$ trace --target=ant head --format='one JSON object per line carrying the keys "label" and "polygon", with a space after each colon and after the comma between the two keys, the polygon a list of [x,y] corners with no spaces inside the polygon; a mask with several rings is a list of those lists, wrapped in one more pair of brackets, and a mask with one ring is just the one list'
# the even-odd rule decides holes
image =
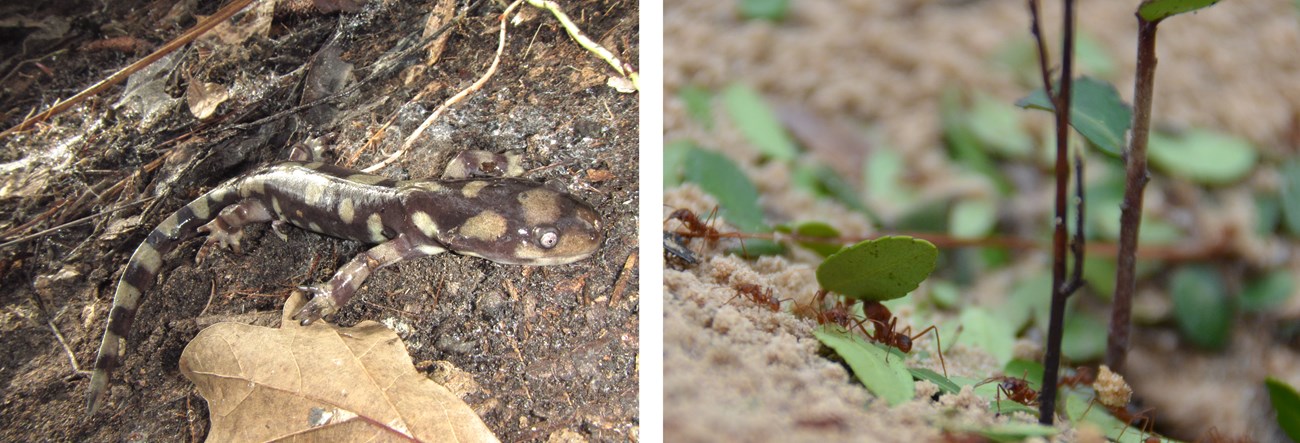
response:
{"label": "ant head", "polygon": [[896,340],[896,347],[904,353],[909,353],[912,348],[912,338],[906,335],[898,334]]}

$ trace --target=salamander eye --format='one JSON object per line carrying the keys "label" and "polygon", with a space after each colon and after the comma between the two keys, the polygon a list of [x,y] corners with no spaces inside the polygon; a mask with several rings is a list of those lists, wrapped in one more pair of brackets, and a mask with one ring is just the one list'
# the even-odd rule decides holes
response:
{"label": "salamander eye", "polygon": [[554,248],[558,244],[559,238],[559,232],[554,228],[550,227],[538,228],[536,239],[541,248],[548,249]]}

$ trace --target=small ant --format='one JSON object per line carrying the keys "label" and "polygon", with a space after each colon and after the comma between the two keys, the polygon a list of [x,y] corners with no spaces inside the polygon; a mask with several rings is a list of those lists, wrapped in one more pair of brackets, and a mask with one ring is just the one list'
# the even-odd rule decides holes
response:
{"label": "small ant", "polygon": [[756,284],[746,283],[742,283],[734,286],[737,294],[727,301],[728,303],[738,297],[743,296],[753,302],[766,307],[773,312],[779,312],[781,303],[791,299],[778,299],[774,296],[771,287],[764,290],[762,286]]}
{"label": "small ant", "polygon": [[1076,388],[1081,385],[1090,385],[1095,382],[1096,375],[1090,367],[1082,366],[1076,368],[1074,375],[1063,377],[1058,381],[1058,387],[1069,387]]}
{"label": "small ant", "polygon": [[679,209],[672,212],[665,221],[674,220],[680,221],[687,231],[682,233],[689,237],[703,237],[715,240],[723,236],[718,230],[711,226],[712,222],[717,212],[716,206],[707,218],[708,222],[702,220],[692,211],[688,209]]}
{"label": "small ant", "polygon": [[900,331],[896,331],[898,318],[892,315],[888,308],[878,301],[863,301],[864,314],[867,320],[875,324],[875,334],[866,334],[874,341],[896,348],[904,353],[910,353],[914,341],[930,332],[934,332],[938,354],[945,377],[947,377],[946,364],[942,352],[942,348],[937,327],[932,325],[914,335],[910,335],[911,327],[909,326]]}
{"label": "small ant", "polygon": [[823,309],[828,291],[823,289],[818,291],[815,296],[816,302],[816,321],[820,324],[834,324],[850,330],[855,326],[861,328],[861,322],[854,322],[851,308],[854,302],[844,303],[843,299],[837,299],[835,304],[829,309]]}
{"label": "small ant", "polygon": [[1000,404],[1001,396],[1005,395],[1010,400],[1026,406],[1032,406],[1037,405],[1039,393],[1031,387],[1025,377],[1027,373],[1018,378],[1002,375],[987,378],[976,385],[977,386],[989,383],[994,381],[998,381],[996,399],[1000,414]]}
{"label": "small ant", "polygon": [[[1119,440],[1127,429],[1137,423],[1142,422],[1142,433],[1149,435],[1144,441],[1147,443],[1158,443],[1160,439],[1154,436],[1154,423],[1155,419],[1150,414],[1155,408],[1150,408],[1140,411],[1135,414],[1128,411],[1127,407],[1123,406],[1116,406],[1114,407],[1103,404],[1102,407],[1106,409],[1117,419],[1125,423],[1125,427],[1115,440]],[[1099,403],[1095,396],[1081,417],[1085,416],[1090,410],[1093,405]]]}

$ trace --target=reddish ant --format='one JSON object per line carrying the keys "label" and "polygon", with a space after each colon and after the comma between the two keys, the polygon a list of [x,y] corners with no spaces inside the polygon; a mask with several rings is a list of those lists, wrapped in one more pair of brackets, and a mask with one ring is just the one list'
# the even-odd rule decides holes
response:
{"label": "reddish ant", "polygon": [[774,296],[771,288],[768,288],[764,291],[762,286],[756,284],[746,283],[742,283],[734,286],[737,294],[727,301],[728,303],[738,297],[743,296],[753,302],[766,307],[773,312],[779,312],[781,303],[791,299],[778,299]]}
{"label": "reddish ant", "polygon": [[1037,405],[1039,393],[1031,387],[1025,376],[1027,373],[1018,378],[1002,375],[987,378],[976,385],[977,386],[989,383],[994,381],[998,381],[997,390],[995,397],[1000,412],[1000,404],[1001,396],[1005,395],[1010,400],[1026,406],[1032,406]]}
{"label": "reddish ant", "polygon": [[[1102,403],[1102,407],[1106,409],[1117,419],[1125,423],[1125,427],[1116,438],[1117,442],[1129,428],[1140,421],[1142,424],[1141,431],[1149,436],[1144,441],[1148,443],[1159,442],[1159,438],[1154,436],[1154,423],[1155,419],[1149,413],[1155,409],[1150,408],[1134,413],[1129,412],[1126,406],[1109,406]],[[1100,403],[1095,396],[1081,417],[1085,417],[1094,404]]]}
{"label": "reddish ant", "polygon": [[[819,324],[835,324],[850,330],[856,328],[873,341],[897,349],[905,354],[910,353],[913,341],[933,331],[935,335],[944,376],[947,377],[946,366],[939,341],[937,328],[933,325],[914,335],[910,335],[911,326],[897,332],[897,319],[884,305],[877,301],[863,301],[864,320],[855,321],[851,308],[859,300],[853,300],[845,303],[843,298],[838,298],[830,309],[820,309],[826,305],[824,301],[829,292],[825,290],[819,290],[815,297],[817,306],[816,319]],[[875,324],[875,334],[868,331],[862,325],[868,321]]]}
{"label": "reddish ant", "polygon": [[692,211],[688,209],[679,209],[672,212],[665,221],[665,223],[669,220],[679,220],[687,230],[681,233],[689,237],[703,237],[715,240],[724,235],[710,225],[715,217],[718,209],[715,207],[707,218],[707,222],[702,220]]}
{"label": "reddish ant", "polygon": [[1081,385],[1087,386],[1093,384],[1096,378],[1095,374],[1090,367],[1082,366],[1076,368],[1074,375],[1063,377],[1058,381],[1058,387],[1069,387],[1076,388]]}
{"label": "reddish ant", "polygon": [[909,326],[900,331],[896,331],[898,318],[892,315],[888,308],[879,302],[879,301],[863,301],[863,307],[865,318],[875,324],[875,334],[866,334],[875,341],[897,349],[904,353],[910,353],[914,341],[930,332],[934,332],[938,354],[945,377],[947,377],[946,364],[942,353],[942,349],[937,326],[931,325],[915,335],[910,335],[911,327]]}

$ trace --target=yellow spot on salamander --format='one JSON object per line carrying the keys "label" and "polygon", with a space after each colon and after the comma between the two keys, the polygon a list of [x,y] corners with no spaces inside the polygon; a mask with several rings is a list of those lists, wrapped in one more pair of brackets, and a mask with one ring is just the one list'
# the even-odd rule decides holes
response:
{"label": "yellow spot on salamander", "polygon": [[367,219],[367,228],[373,242],[380,242],[386,239],[383,235],[383,223],[380,214],[376,213],[372,213]]}
{"label": "yellow spot on salamander", "polygon": [[440,229],[428,214],[422,211],[416,211],[411,215],[413,224],[427,237],[435,239]]}
{"label": "yellow spot on salamander", "polygon": [[164,219],[164,221],[157,226],[156,230],[161,232],[165,235],[172,238],[177,237],[178,217],[174,214]]}
{"label": "yellow spot on salamander", "polygon": [[496,212],[488,211],[484,211],[465,221],[465,223],[460,227],[459,232],[466,237],[487,241],[492,241],[501,237],[505,234],[507,227],[507,222],[505,218]]}
{"label": "yellow spot on salamander", "polygon": [[134,253],[132,259],[140,264],[142,268],[151,274],[156,275],[161,265],[161,255],[147,242],[141,244]]}
{"label": "yellow spot on salamander", "polygon": [[533,226],[547,224],[554,224],[560,217],[559,194],[549,189],[538,187],[519,194],[518,199],[524,214],[526,225]]}
{"label": "yellow spot on salamander", "polygon": [[322,232],[321,228],[318,224],[314,222],[310,222],[308,225],[308,229],[314,232]]}
{"label": "yellow spot on salamander", "polygon": [[119,283],[114,296],[114,303],[117,305],[133,308],[137,307],[141,293],[135,286],[127,282],[123,281]]}
{"label": "yellow spot on salamander", "polygon": [[272,197],[271,202],[272,200],[272,207],[276,215],[281,215],[283,214],[280,204],[277,197]]}
{"label": "yellow spot on salamander", "polygon": [[368,174],[355,174],[347,176],[347,180],[368,185],[374,185],[382,182],[388,179],[386,177]]}
{"label": "yellow spot on salamander", "polygon": [[188,205],[188,206],[197,218],[204,219],[208,219],[210,214],[209,201],[208,197],[204,196],[197,199]]}
{"label": "yellow spot on salamander", "polygon": [[472,198],[476,197],[481,190],[489,184],[485,181],[474,181],[464,184],[461,190],[464,197],[468,198]]}
{"label": "yellow spot on salamander", "polygon": [[338,211],[340,219],[346,224],[351,224],[355,216],[354,201],[350,198],[344,198],[341,202]]}
{"label": "yellow spot on salamander", "polygon": [[305,202],[311,206],[318,206],[320,203],[325,191],[325,184],[318,182],[312,182],[307,185],[304,194]]}

